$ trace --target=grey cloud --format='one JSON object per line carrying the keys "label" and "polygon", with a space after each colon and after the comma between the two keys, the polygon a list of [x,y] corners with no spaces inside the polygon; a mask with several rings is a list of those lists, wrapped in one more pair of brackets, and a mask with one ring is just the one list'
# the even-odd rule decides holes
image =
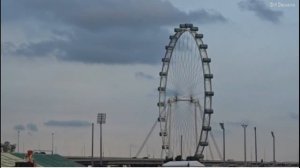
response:
{"label": "grey cloud", "polygon": [[10,51],[16,55],[21,55],[31,57],[37,57],[46,56],[50,54],[55,54],[54,50],[55,51],[59,50],[59,44],[61,44],[61,42],[57,40],[58,41],[45,41],[37,43],[35,43],[23,44],[18,47],[17,46],[15,51],[14,49],[14,51],[10,49]]}
{"label": "grey cloud", "polygon": [[141,79],[146,79],[151,80],[155,78],[151,75],[141,72],[136,72],[135,75],[136,78]]}
{"label": "grey cloud", "polygon": [[17,49],[16,48],[15,44],[14,44],[11,42],[2,42],[1,50],[1,54],[4,55],[11,54],[9,53],[13,51]]}
{"label": "grey cloud", "polygon": [[281,11],[271,10],[273,9],[268,8],[266,4],[262,1],[258,0],[246,0],[238,3],[238,5],[240,8],[240,9],[252,11],[256,14],[256,16],[263,20],[272,22],[273,23],[279,23],[280,19],[283,15],[283,12]]}
{"label": "grey cloud", "polygon": [[137,27],[156,26],[168,26],[171,24],[179,24],[179,22],[194,21],[198,21],[205,24],[206,23],[223,22],[227,20],[226,18],[216,11],[209,11],[202,9],[186,13],[176,8],[169,1],[154,0],[150,1],[144,0],[129,0],[125,1],[121,0],[106,0],[98,1],[92,0],[85,2],[79,0],[75,0],[71,2],[64,0],[56,1],[58,0],[48,1],[28,0],[25,2],[17,2],[13,1],[9,3],[5,1],[4,6],[9,9],[14,8],[18,9],[18,13],[7,10],[4,10],[4,18],[9,18],[10,20],[19,19],[23,17],[25,18],[29,16],[40,20],[45,19],[51,22],[56,22],[59,20],[64,23],[85,29],[97,31],[104,28],[119,27],[129,27],[133,28]]}
{"label": "grey cloud", "polygon": [[31,131],[36,132],[38,131],[38,129],[36,125],[32,123],[28,123],[27,125],[27,129]]}
{"label": "grey cloud", "polygon": [[[173,6],[170,2],[157,0],[151,1],[131,0],[125,1],[117,0],[109,1],[107,0],[82,2],[84,1],[46,1],[42,2],[33,0],[29,0],[25,2],[13,1],[5,2],[4,14],[4,24],[10,21],[20,22],[30,18],[36,23],[40,23],[47,24],[53,35],[49,40],[38,42],[29,42],[22,45],[18,46],[14,50],[10,49],[10,54],[15,55],[31,57],[39,57],[54,56],[60,60],[90,63],[124,64],[139,63],[151,64],[159,62],[164,51],[163,47],[167,42],[169,33],[165,26],[178,26],[180,23],[193,22],[205,24],[216,23],[223,23],[228,20],[221,14],[215,11],[209,11],[202,9],[188,13],[179,10]],[[5,9],[18,9],[18,13],[14,12]],[[64,40],[54,37],[60,37],[63,36]],[[60,27],[65,27],[62,31]]]}
{"label": "grey cloud", "polygon": [[74,61],[86,63],[102,63],[115,64],[122,63],[126,64],[135,63],[157,63],[163,53],[159,49],[163,49],[164,43],[160,40],[156,41],[164,34],[169,34],[165,31],[163,31],[152,29],[153,31],[144,32],[126,29],[126,28],[123,29],[111,34],[111,37],[107,36],[107,32],[99,33],[77,31],[77,37],[71,37],[70,41],[58,40],[58,39],[34,43],[29,43],[11,52],[14,55],[32,57],[44,57],[52,55],[56,57],[57,59],[67,61]]}
{"label": "grey cloud", "polygon": [[223,22],[228,22],[228,20],[221,14],[217,12],[212,10],[209,11],[202,9],[201,10],[195,11],[190,12],[190,17],[195,18],[199,17],[198,22],[201,23],[205,24],[206,23]]}
{"label": "grey cloud", "polygon": [[66,127],[86,127],[91,125],[91,123],[87,121],[73,120],[62,121],[54,120],[50,120],[44,123],[45,126],[51,126]]}
{"label": "grey cloud", "polygon": [[25,130],[25,126],[21,125],[15,125],[14,128],[14,130],[24,131]]}

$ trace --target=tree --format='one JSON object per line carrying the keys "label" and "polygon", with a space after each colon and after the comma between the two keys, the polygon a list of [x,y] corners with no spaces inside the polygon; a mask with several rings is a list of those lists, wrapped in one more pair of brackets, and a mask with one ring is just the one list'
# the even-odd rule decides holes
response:
{"label": "tree", "polygon": [[2,149],[3,147],[3,152],[14,152],[16,148],[16,144],[10,144],[10,142],[6,141],[5,140],[4,144],[1,144]]}

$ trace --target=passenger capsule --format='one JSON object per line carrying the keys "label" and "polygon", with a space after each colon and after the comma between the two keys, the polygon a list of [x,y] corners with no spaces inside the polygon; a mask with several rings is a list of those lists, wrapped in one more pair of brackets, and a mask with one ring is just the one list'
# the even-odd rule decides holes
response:
{"label": "passenger capsule", "polygon": [[167,72],[160,72],[159,75],[162,76],[167,76]]}
{"label": "passenger capsule", "polygon": [[163,131],[164,132],[160,132],[159,135],[160,136],[167,136],[167,132]]}
{"label": "passenger capsule", "polygon": [[162,145],[162,149],[169,149],[169,146],[167,145]]}
{"label": "passenger capsule", "polygon": [[180,28],[176,28],[175,27],[174,32],[178,33],[176,32],[181,32],[183,30]]}
{"label": "passenger capsule", "polygon": [[206,114],[213,114],[213,109],[205,109],[204,112]]}
{"label": "passenger capsule", "polygon": [[208,47],[208,45],[206,44],[200,44],[199,47],[201,49],[207,49]]}
{"label": "passenger capsule", "polygon": [[212,91],[206,91],[205,94],[207,96],[214,96],[214,92]]}
{"label": "passenger capsule", "polygon": [[162,58],[162,62],[170,62],[170,58]]}
{"label": "passenger capsule", "polygon": [[200,142],[200,146],[208,146],[208,142]]}
{"label": "passenger capsule", "polygon": [[165,91],[165,87],[158,87],[158,91]]}
{"label": "passenger capsule", "polygon": [[198,27],[193,27],[189,29],[192,31],[198,31]]}
{"label": "passenger capsule", "polygon": [[165,117],[159,117],[158,120],[158,122],[165,122],[166,121]]}
{"label": "passenger capsule", "polygon": [[202,61],[206,63],[210,63],[211,62],[211,58],[202,58]]}
{"label": "passenger capsule", "polygon": [[167,46],[169,45],[165,46],[165,48],[166,50],[171,49],[173,49],[173,46]]}
{"label": "passenger capsule", "polygon": [[171,40],[176,38],[176,36],[174,35],[170,35],[169,38]]}
{"label": "passenger capsule", "polygon": [[187,23],[185,25],[186,28],[192,28],[193,26],[193,24]]}
{"label": "passenger capsule", "polygon": [[205,131],[211,131],[211,126],[204,126],[201,128]]}
{"label": "passenger capsule", "polygon": [[195,38],[203,38],[203,34],[197,34],[196,33]]}
{"label": "passenger capsule", "polygon": [[165,103],[163,102],[158,102],[157,105],[158,106],[160,107],[165,106]]}
{"label": "passenger capsule", "polygon": [[204,78],[212,79],[213,78],[213,74],[204,74]]}
{"label": "passenger capsule", "polygon": [[186,24],[180,24],[179,27],[182,28],[186,28],[185,25]]}

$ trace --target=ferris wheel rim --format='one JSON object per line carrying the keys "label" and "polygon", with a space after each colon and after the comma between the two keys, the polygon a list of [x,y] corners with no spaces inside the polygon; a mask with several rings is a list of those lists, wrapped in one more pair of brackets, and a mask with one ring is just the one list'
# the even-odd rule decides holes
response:
{"label": "ferris wheel rim", "polygon": [[[202,155],[204,148],[207,143],[208,131],[203,130],[205,118],[209,122],[206,126],[210,127],[210,122],[212,111],[212,97],[214,93],[212,90],[212,81],[211,83],[212,76],[210,68],[210,59],[208,56],[206,49],[207,49],[207,45],[202,42],[203,34],[197,34],[198,28],[190,25],[192,24],[183,24],[185,25],[180,24],[180,28],[174,28],[175,34],[170,36],[170,42],[166,47],[166,51],[165,55],[162,60],[163,64],[160,74],[160,84],[158,89],[159,93],[159,100],[158,104],[159,108],[159,116],[158,120],[160,121],[160,131],[163,132],[163,127],[166,127],[166,125],[162,123],[163,117],[163,113],[166,112],[166,104],[167,98],[166,91],[168,79],[169,70],[170,62],[172,59],[174,49],[176,46],[177,42],[184,33],[189,33],[193,38],[198,48],[199,55],[201,59],[202,74],[204,79],[204,101],[203,106],[204,104],[204,110],[200,136],[199,139],[199,143],[196,150],[195,155]],[[162,135],[162,144],[163,142],[162,148],[167,154],[169,151],[169,147],[165,146],[169,140]],[[203,135],[205,137],[203,142],[202,138],[203,140]]]}

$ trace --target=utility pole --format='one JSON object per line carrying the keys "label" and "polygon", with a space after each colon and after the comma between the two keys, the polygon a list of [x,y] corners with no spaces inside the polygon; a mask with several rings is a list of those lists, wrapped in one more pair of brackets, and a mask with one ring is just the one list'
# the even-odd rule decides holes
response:
{"label": "utility pole", "polygon": [[183,136],[181,135],[180,147],[181,157],[182,159],[183,157]]}
{"label": "utility pole", "polygon": [[17,131],[18,135],[18,141],[17,139],[18,143],[17,141],[18,145],[18,150],[17,148],[19,154],[19,145],[20,147],[19,143],[20,131],[20,130]]}
{"label": "utility pole", "polygon": [[53,151],[54,147],[54,133],[50,134],[52,135],[52,150],[51,151],[53,156],[54,152],[54,149]]}
{"label": "utility pole", "polygon": [[243,124],[241,125],[244,129],[244,161],[245,167],[247,165],[246,154],[246,129],[248,125],[247,124]]}
{"label": "utility pole", "polygon": [[221,128],[223,131],[223,161],[225,164],[225,132],[224,123],[220,123]]}
{"label": "utility pole", "polygon": [[91,151],[91,160],[93,168],[94,166],[94,123],[92,123],[92,139],[91,146],[92,144]]}
{"label": "utility pole", "polygon": [[273,140],[273,160],[274,166],[276,161],[275,158],[275,138],[274,133],[272,130],[271,133]]}
{"label": "utility pole", "polygon": [[255,161],[257,167],[257,138],[256,131],[256,127],[254,127],[255,141]]}

